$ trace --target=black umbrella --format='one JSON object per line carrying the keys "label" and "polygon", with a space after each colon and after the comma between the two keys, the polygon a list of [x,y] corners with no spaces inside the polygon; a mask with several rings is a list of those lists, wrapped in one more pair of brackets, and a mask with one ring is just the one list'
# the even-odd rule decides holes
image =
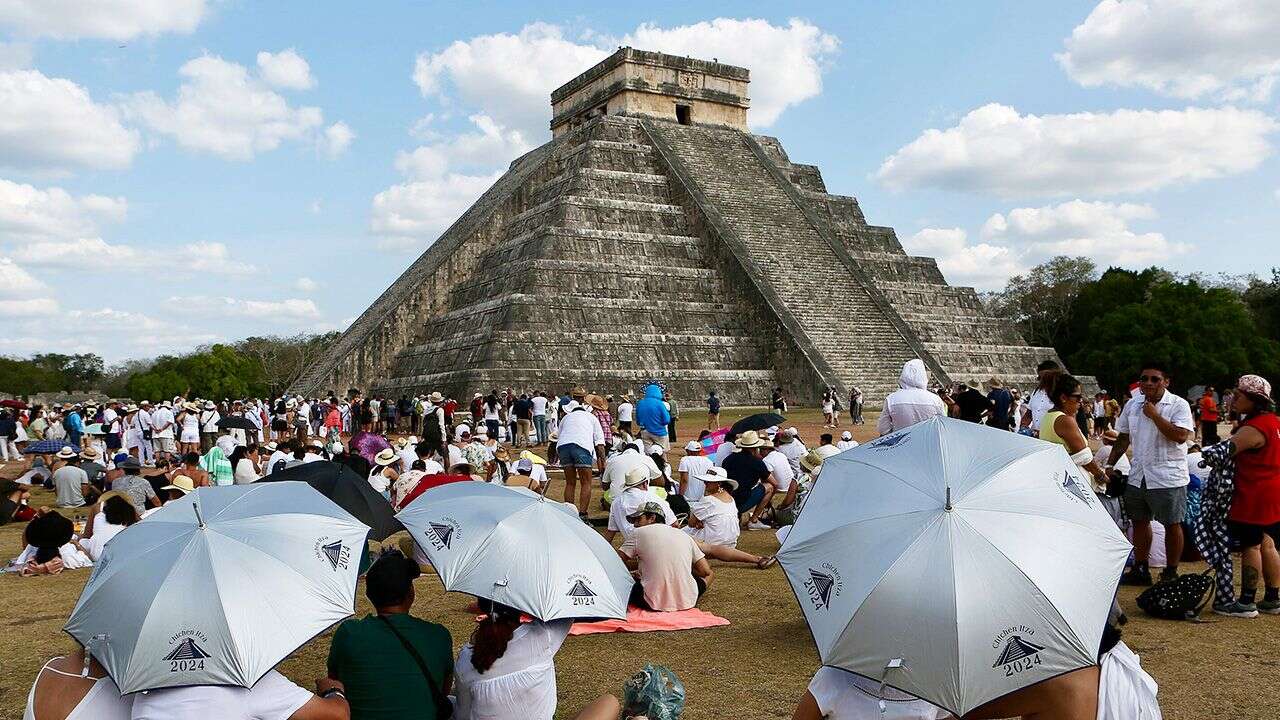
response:
{"label": "black umbrella", "polygon": [[772,412],[766,412],[748,416],[739,420],[732,425],[730,432],[739,434],[748,430],[753,430],[757,431],[781,424],[786,418],[778,413]]}
{"label": "black umbrella", "polygon": [[395,512],[389,501],[373,489],[369,482],[345,465],[329,461],[314,461],[275,472],[261,478],[258,482],[289,481],[299,481],[307,483],[371,528],[370,538],[379,541],[405,528],[394,516]]}
{"label": "black umbrella", "polygon": [[219,429],[229,429],[256,430],[258,429],[257,425],[247,418],[240,416],[227,416],[220,419],[218,425]]}

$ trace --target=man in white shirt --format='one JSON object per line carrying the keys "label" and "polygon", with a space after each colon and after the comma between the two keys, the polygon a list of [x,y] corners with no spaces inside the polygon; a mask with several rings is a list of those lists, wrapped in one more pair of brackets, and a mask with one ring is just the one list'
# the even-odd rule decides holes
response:
{"label": "man in white shirt", "polygon": [[678,611],[693,608],[714,579],[714,574],[703,552],[689,535],[664,523],[664,510],[658,503],[647,502],[634,510],[627,519],[635,527],[633,540],[618,551],[620,556],[629,567],[638,571],[640,580],[632,588],[631,603],[643,608],[658,611]]}
{"label": "man in white shirt", "polygon": [[206,401],[199,415],[199,420],[201,435],[201,451],[206,452],[213,446],[219,430],[218,425],[221,418],[216,406],[212,401]]}
{"label": "man in white shirt", "polygon": [[548,399],[544,392],[537,392],[530,399],[533,406],[533,421],[536,437],[536,441],[539,445],[544,444],[548,441],[547,422],[547,415]]}
{"label": "man in white shirt", "polygon": [[1135,562],[1133,569],[1122,577],[1121,584],[1152,585],[1148,562],[1152,541],[1151,520],[1156,520],[1166,527],[1165,542],[1167,565],[1161,574],[1161,579],[1175,577],[1184,542],[1182,524],[1185,514],[1189,478],[1186,447],[1195,430],[1194,420],[1188,401],[1168,391],[1170,379],[1166,365],[1159,362],[1148,362],[1142,366],[1139,389],[1141,393],[1128,401],[1117,419],[1116,428],[1119,435],[1109,454],[1105,469],[1110,473],[1116,473],[1115,464],[1132,444],[1133,454],[1123,505],[1133,522]]}
{"label": "man in white shirt", "polygon": [[153,466],[155,459],[153,433],[153,414],[154,410],[149,401],[144,400],[140,402],[140,408],[137,414],[137,424],[143,438],[139,451],[140,459],[144,466]]}
{"label": "man in white shirt", "polygon": [[798,477],[801,473],[800,459],[808,453],[808,449],[799,438],[799,430],[794,427],[789,427],[779,433],[777,440],[778,451],[786,457],[791,468],[793,476]]}
{"label": "man in white shirt", "polygon": [[626,476],[623,490],[614,500],[610,507],[608,524],[604,536],[610,543],[619,532],[623,535],[624,546],[630,543],[635,529],[631,516],[641,508],[651,503],[661,510],[663,524],[673,525],[677,520],[669,505],[652,492],[649,486],[649,473],[644,467],[634,467]]}
{"label": "man in white shirt", "polygon": [[788,459],[773,444],[767,444],[761,450],[761,459],[769,470],[771,475],[769,482],[775,486],[775,495],[784,498],[780,506],[784,508],[790,506],[795,500],[794,480],[795,476],[791,469]]}
{"label": "man in white shirt", "polygon": [[619,428],[630,434],[632,430],[634,407],[629,393],[622,396],[622,402],[618,405],[617,412],[617,421]]}
{"label": "man in white shirt", "polygon": [[877,430],[881,436],[905,428],[932,417],[948,415],[946,405],[938,395],[928,390],[928,370],[921,359],[908,360],[904,365],[900,378],[900,389],[888,395],[877,423]]}
{"label": "man in white shirt", "polygon": [[177,450],[175,439],[175,418],[169,401],[165,401],[151,414],[153,441],[157,456],[169,460]]}
{"label": "man in white shirt", "polygon": [[712,461],[703,454],[703,445],[698,441],[694,440],[685,445],[686,456],[681,459],[677,469],[683,497],[691,504],[702,499],[705,493],[705,484],[698,478],[714,466]]}
{"label": "man in white shirt", "polygon": [[559,434],[557,442],[557,455],[565,476],[564,502],[577,505],[581,518],[587,518],[591,489],[592,470],[594,465],[603,473],[605,449],[603,430],[598,420],[585,403],[586,389],[577,386],[572,392],[574,399],[559,426]]}
{"label": "man in white shirt", "polygon": [[604,471],[601,476],[601,482],[607,496],[603,498],[606,506],[623,492],[626,475],[635,467],[645,467],[649,471],[649,480],[656,479],[660,474],[655,463],[644,453],[640,452],[634,443],[627,443],[621,452],[614,453],[606,459]]}

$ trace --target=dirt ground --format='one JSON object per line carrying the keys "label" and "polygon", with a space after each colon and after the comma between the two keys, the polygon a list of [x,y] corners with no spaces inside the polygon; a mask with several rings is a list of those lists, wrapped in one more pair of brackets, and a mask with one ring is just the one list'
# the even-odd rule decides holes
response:
{"label": "dirt ground", "polygon": [[[670,665],[684,681],[688,697],[684,716],[687,720],[788,718],[819,663],[801,612],[780,568],[763,571],[716,563],[716,581],[700,606],[733,622],[727,627],[671,633],[619,634],[570,637],[556,657],[560,717],[567,717],[602,692],[619,694],[624,679],[648,662]],[[1148,620],[1134,605],[1135,590],[1124,588],[1120,600],[1131,618],[1123,636],[1160,685],[1160,704],[1168,720],[1228,718],[1235,720],[1271,720],[1280,714],[1280,686],[1274,681],[1280,662],[1280,616],[1262,616],[1254,620],[1225,619],[1207,613],[1202,624]],[[88,576],[88,569],[50,577],[24,579],[8,573],[0,577],[0,703],[0,720],[21,719],[28,689],[43,661],[73,649],[74,643],[60,631]],[[469,597],[444,592],[436,576],[425,574],[418,582],[417,616],[446,625],[458,648],[467,640],[474,619],[465,609]],[[330,637],[325,633],[282,662],[281,671],[307,688],[323,673]],[[739,546],[752,553],[773,554],[779,547],[771,531],[746,531]],[[800,410],[790,418],[811,445],[822,431],[820,417],[812,410]],[[20,552],[21,526],[0,527],[0,558],[12,558]],[[698,418],[687,412],[679,425],[683,439],[696,434]],[[852,430],[859,441],[874,437],[873,415]],[[16,477],[21,466],[12,463],[0,469],[0,477]],[[726,409],[721,421],[730,422],[751,411]],[[550,496],[560,498],[564,486],[555,472]],[[357,613],[371,611],[360,585]],[[36,494],[36,504],[52,502],[51,493]]]}

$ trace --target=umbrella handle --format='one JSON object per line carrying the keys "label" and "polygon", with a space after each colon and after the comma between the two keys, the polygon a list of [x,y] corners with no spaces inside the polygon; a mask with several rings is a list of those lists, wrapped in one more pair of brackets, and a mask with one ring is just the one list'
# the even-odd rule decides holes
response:
{"label": "umbrella handle", "polygon": [[[903,658],[892,658],[887,662],[882,675],[878,696],[878,705],[882,718],[887,714],[887,705],[884,699],[885,692],[887,685],[887,678],[890,670],[899,669],[903,666]],[[948,487],[948,497],[950,492]]]}
{"label": "umbrella handle", "polygon": [[96,642],[105,642],[109,636],[105,634],[98,634],[89,638],[85,646],[84,661],[80,677],[87,678],[89,674],[91,661],[91,646]]}

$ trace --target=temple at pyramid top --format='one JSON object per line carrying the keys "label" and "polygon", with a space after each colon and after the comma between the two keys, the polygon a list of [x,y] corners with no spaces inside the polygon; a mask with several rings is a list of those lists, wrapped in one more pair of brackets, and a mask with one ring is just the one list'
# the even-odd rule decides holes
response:
{"label": "temple at pyramid top", "polygon": [[763,404],[779,385],[794,402],[812,402],[829,387],[845,398],[856,385],[872,407],[897,386],[904,361],[920,357],[938,382],[998,379],[1009,384],[1033,385],[1038,361],[1057,357],[1053,349],[1030,347],[1009,322],[989,315],[972,288],[949,286],[933,258],[908,256],[891,227],[870,224],[856,198],[829,192],[818,166],[792,161],[778,138],[752,134],[747,126],[749,71],[717,62],[622,48],[552,93],[551,140],[512,161],[507,171],[368,307],[293,387],[304,394],[353,389],[393,396],[438,391],[460,398],[497,388],[560,392],[579,384],[601,394],[633,392],[656,379],[680,402],[698,402],[714,389],[726,404]]}
{"label": "temple at pyramid top", "polygon": [[551,96],[552,110],[551,129],[554,137],[578,128],[593,118],[606,115],[650,118],[686,124],[715,125],[747,131],[746,114],[750,104],[747,92],[750,76],[748,69],[721,63],[621,47],[616,52],[554,91]]}

